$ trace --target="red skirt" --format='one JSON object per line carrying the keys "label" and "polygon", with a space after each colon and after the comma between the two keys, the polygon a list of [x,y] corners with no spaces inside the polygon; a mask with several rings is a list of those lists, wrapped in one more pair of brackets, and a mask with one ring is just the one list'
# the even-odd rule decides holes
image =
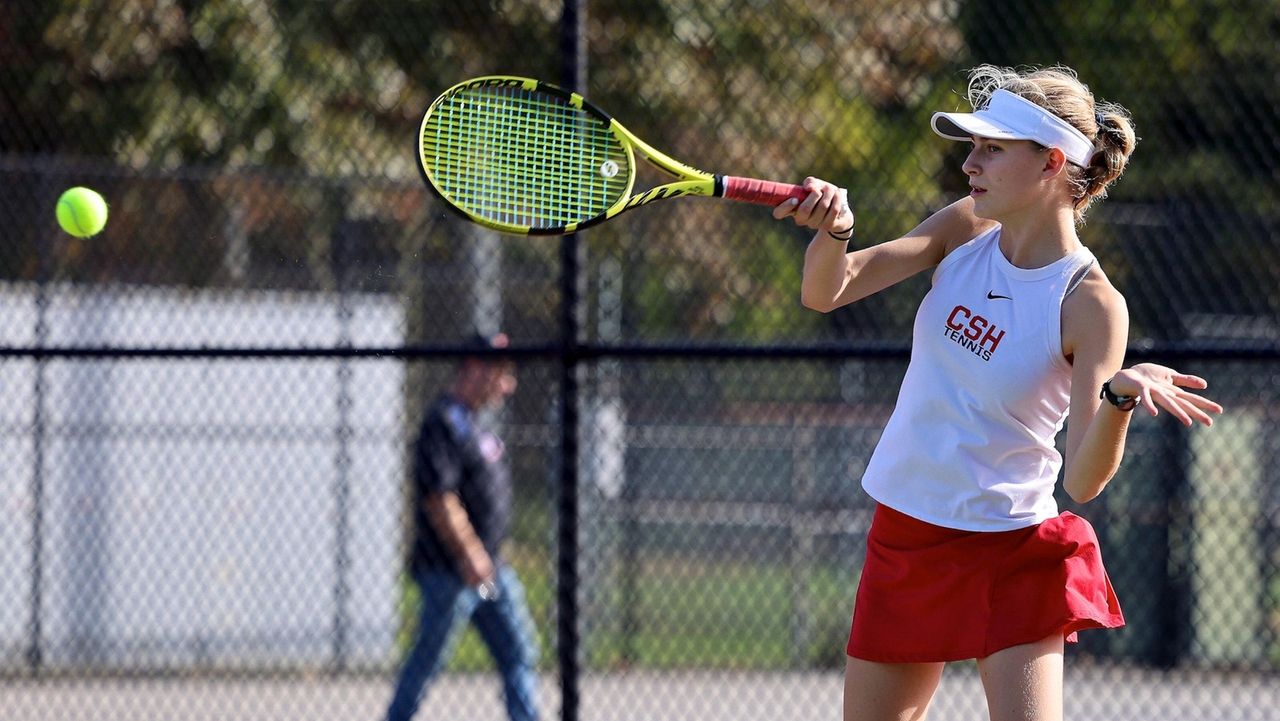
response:
{"label": "red skirt", "polygon": [[866,560],[858,588],[847,651],[851,657],[886,663],[943,662],[985,657],[999,650],[1039,640],[1060,632],[1067,642],[1075,642],[1078,629],[1123,627],[1123,615],[1102,563],[1096,535],[1087,520],[1067,512],[1033,527],[1001,532],[972,532],[934,526],[879,504],[868,536]]}

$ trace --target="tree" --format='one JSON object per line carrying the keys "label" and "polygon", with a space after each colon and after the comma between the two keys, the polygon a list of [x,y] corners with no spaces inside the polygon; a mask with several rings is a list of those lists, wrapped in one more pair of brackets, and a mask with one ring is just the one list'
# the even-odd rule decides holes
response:
{"label": "tree", "polygon": [[967,3],[958,19],[974,58],[1003,65],[1064,63],[1077,69],[1098,96],[1124,104],[1134,115],[1141,140],[1129,169],[1084,231],[1129,299],[1135,337],[1176,338],[1205,333],[1227,336],[1252,333],[1247,317],[1280,317],[1280,245],[1276,241],[1280,188],[1272,178],[1280,153],[1272,133],[1280,124],[1280,56],[1272,51],[1280,25],[1275,3],[1262,1],[1183,0],[1152,6],[1100,0],[1083,12],[1079,4],[1059,0],[1037,4],[1035,12],[1009,13],[1005,3],[977,2]]}

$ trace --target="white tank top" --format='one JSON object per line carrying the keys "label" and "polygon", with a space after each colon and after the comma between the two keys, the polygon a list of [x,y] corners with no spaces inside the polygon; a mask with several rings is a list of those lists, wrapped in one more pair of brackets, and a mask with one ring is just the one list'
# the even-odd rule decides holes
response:
{"label": "white tank top", "polygon": [[1053,444],[1070,408],[1071,367],[1064,357],[1061,342],[1061,302],[1095,260],[1085,247],[1045,267],[1024,270],[1011,264],[999,249],[999,226],[952,251],[935,269],[932,286],[915,317],[911,358],[896,405],[861,481],[866,492],[880,503],[934,525],[970,531],[1004,531],[1035,525],[1059,514],[1053,491],[1063,460]]}

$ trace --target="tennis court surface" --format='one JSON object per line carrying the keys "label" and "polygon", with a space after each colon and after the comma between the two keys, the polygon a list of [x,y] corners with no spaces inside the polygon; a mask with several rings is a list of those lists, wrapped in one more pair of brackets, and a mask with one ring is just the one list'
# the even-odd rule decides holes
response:
{"label": "tennis court surface", "polygon": [[[279,721],[285,719],[373,720],[381,717],[390,694],[390,680],[379,677],[334,677],[319,676],[240,680],[181,678],[124,678],[32,681],[11,679],[0,684],[0,708],[6,721],[90,721],[101,719],[212,721]],[[590,721],[651,721],[657,719],[687,719],[699,721],[761,720],[824,721],[840,718],[841,678],[839,672],[763,673],[691,671],[687,672],[588,674],[581,681],[581,718]],[[1229,717],[1241,721],[1280,721],[1280,684],[1273,675],[1183,671],[1162,672],[1122,668],[1094,667],[1067,670],[1066,718],[1093,721],[1210,721]],[[497,679],[485,673],[442,677],[417,717],[421,721],[503,721]],[[980,682],[973,667],[949,667],[930,713],[930,721],[959,721],[986,718]],[[544,677],[544,718],[556,718],[559,704],[555,679]]]}

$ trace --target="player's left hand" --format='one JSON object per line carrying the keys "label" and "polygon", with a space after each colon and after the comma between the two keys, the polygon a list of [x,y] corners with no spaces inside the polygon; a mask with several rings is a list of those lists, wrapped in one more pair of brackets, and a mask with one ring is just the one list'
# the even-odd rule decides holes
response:
{"label": "player's left hand", "polygon": [[1224,407],[1211,400],[1186,389],[1202,390],[1208,387],[1207,381],[1197,376],[1181,373],[1171,368],[1152,363],[1142,363],[1120,371],[1113,376],[1110,382],[1111,391],[1120,396],[1140,396],[1142,405],[1152,417],[1159,414],[1158,408],[1164,408],[1187,427],[1197,421],[1211,427],[1213,421],[1211,414],[1221,414]]}

